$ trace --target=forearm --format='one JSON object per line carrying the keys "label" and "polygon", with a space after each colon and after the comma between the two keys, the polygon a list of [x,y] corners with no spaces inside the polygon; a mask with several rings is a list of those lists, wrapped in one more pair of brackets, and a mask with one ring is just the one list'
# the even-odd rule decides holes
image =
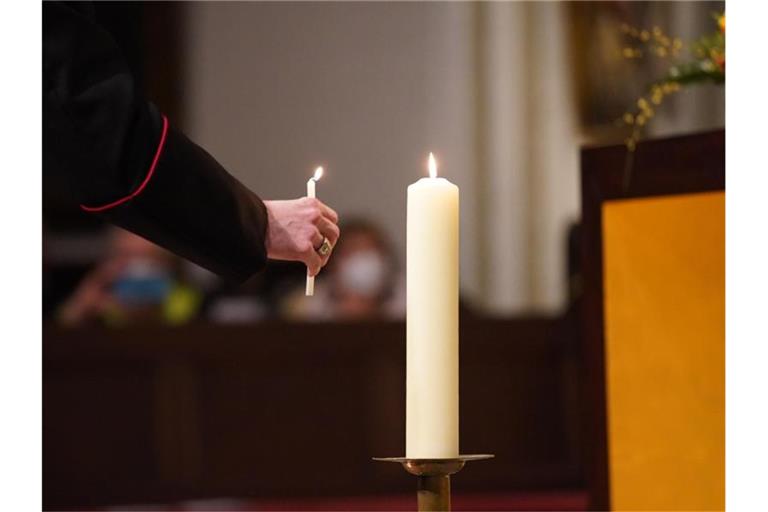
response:
{"label": "forearm", "polygon": [[268,219],[265,207],[261,199],[224,170],[215,159],[181,133],[170,126],[154,171],[141,192],[125,203],[97,212],[111,222],[140,235],[230,280],[243,281],[264,267],[267,259],[265,241]]}

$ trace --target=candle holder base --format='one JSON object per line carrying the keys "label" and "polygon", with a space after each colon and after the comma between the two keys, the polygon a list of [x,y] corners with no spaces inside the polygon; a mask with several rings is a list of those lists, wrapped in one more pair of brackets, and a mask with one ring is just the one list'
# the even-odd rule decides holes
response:
{"label": "candle holder base", "polygon": [[475,454],[473,455],[460,455],[456,458],[434,459],[426,459],[402,457],[372,458],[377,461],[400,463],[406,471],[417,477],[417,497],[418,511],[441,511],[446,512],[451,510],[450,495],[450,475],[455,474],[463,468],[466,462],[494,458],[492,454]]}

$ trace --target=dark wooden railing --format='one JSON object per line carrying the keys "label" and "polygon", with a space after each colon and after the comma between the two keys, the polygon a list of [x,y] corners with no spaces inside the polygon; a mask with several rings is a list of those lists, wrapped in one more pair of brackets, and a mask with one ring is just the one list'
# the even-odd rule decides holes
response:
{"label": "dark wooden railing", "polygon": [[[257,497],[317,497],[411,492],[413,483],[397,466],[371,462],[371,456],[399,456],[404,452],[405,328],[403,323],[297,324],[267,323],[240,327],[197,325],[181,328],[152,328],[69,330],[47,325],[44,330],[44,503],[47,508],[88,507],[108,504],[153,503],[220,496]],[[567,319],[538,318],[514,320],[473,320],[461,322],[461,451],[496,453],[496,459],[474,465],[455,479],[454,490],[483,492],[576,487],[582,483],[579,447],[578,359],[575,323]]]}

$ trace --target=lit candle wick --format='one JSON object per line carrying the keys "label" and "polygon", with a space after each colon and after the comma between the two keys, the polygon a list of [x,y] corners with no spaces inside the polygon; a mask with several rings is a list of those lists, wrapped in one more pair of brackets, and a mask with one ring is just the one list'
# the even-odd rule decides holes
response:
{"label": "lit candle wick", "polygon": [[322,166],[318,166],[315,171],[314,174],[311,179],[315,181],[317,181],[322,177],[324,170]]}

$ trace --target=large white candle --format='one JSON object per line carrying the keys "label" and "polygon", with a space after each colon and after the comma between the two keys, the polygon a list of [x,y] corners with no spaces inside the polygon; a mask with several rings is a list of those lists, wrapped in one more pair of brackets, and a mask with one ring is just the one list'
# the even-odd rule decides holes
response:
{"label": "large white candle", "polygon": [[407,353],[406,458],[455,458],[459,455],[458,416],[458,316],[459,262],[459,188],[445,179],[437,177],[437,167],[433,156],[430,152],[429,161],[430,177],[421,179],[408,187],[407,224]]}

